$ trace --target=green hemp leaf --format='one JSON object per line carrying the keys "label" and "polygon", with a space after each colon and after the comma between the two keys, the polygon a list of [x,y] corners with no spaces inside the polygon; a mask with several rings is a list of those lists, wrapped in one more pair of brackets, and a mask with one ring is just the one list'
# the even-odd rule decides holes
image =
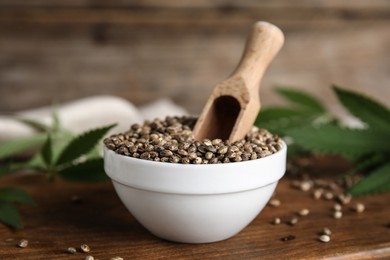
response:
{"label": "green hemp leaf", "polygon": [[390,167],[388,163],[390,159],[390,146],[387,142],[390,138],[390,109],[368,97],[352,91],[333,86],[333,90],[344,107],[353,115],[366,124],[365,129],[352,129],[344,127],[326,111],[319,101],[307,94],[297,91],[281,89],[277,92],[293,104],[291,108],[280,107],[268,108],[261,112],[256,123],[258,126],[265,127],[285,137],[293,140],[292,147],[299,147],[298,151],[308,151],[314,153],[320,153],[340,155],[350,160],[354,163],[355,168],[352,172],[362,171],[366,173],[366,177],[350,188],[349,193],[354,196],[390,191]]}
{"label": "green hemp leaf", "polygon": [[[60,128],[60,124],[57,117],[54,121],[52,129],[47,129],[47,133],[39,133],[33,136],[9,141],[1,143],[0,148],[0,159],[12,156],[29,149],[40,146],[40,151],[33,156],[29,161],[20,163],[10,163],[0,168],[0,176],[19,170],[25,169],[34,170],[38,172],[46,174],[50,180],[60,175],[63,179],[73,181],[99,181],[108,179],[104,172],[103,161],[96,149],[97,144],[109,130],[113,128],[115,124],[91,130],[76,136],[71,135]],[[22,203],[30,205],[35,205],[30,196],[23,190],[12,188],[0,188],[0,222],[13,228],[21,228],[23,227],[20,215],[14,203]],[[23,121],[29,125],[37,127],[41,124],[28,120]],[[44,131],[43,126],[39,129]]]}

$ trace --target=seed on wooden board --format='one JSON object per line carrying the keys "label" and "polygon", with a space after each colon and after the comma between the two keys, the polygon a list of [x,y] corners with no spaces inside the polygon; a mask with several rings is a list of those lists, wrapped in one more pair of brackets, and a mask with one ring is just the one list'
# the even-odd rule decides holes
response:
{"label": "seed on wooden board", "polygon": [[124,258],[117,256],[118,257],[113,257],[109,259],[111,260],[124,260]]}
{"label": "seed on wooden board", "polygon": [[333,217],[336,219],[338,219],[342,218],[343,215],[341,211],[336,211],[333,213]]}
{"label": "seed on wooden board", "polygon": [[287,235],[289,236],[283,237],[280,239],[283,241],[287,241],[294,240],[296,237],[292,235]]}
{"label": "seed on wooden board", "polygon": [[323,189],[316,189],[313,193],[313,197],[318,200],[319,199],[322,197],[323,193]]}
{"label": "seed on wooden board", "polygon": [[328,186],[330,189],[335,191],[339,189],[340,188],[338,184],[334,182],[330,182],[328,185]]}
{"label": "seed on wooden board", "polygon": [[330,229],[326,227],[325,226],[322,230],[322,234],[325,235],[330,236],[332,233]]}
{"label": "seed on wooden board", "polygon": [[290,225],[296,225],[298,222],[298,218],[296,217],[294,217],[292,218],[288,221],[289,226]]}
{"label": "seed on wooden board", "polygon": [[324,198],[328,200],[332,200],[334,197],[333,193],[329,192],[327,192],[324,194]]}
{"label": "seed on wooden board", "polygon": [[67,252],[71,254],[74,254],[78,251],[73,247],[69,247],[67,250]]}
{"label": "seed on wooden board", "polygon": [[354,211],[358,212],[356,213],[360,213],[364,212],[365,208],[364,204],[360,203],[355,203],[357,204],[353,207]]}
{"label": "seed on wooden board", "polygon": [[312,185],[309,181],[303,181],[302,183],[301,181],[300,188],[302,191],[307,191],[311,189]]}
{"label": "seed on wooden board", "polygon": [[281,219],[277,217],[273,219],[272,224],[277,225],[281,223]]}
{"label": "seed on wooden board", "polygon": [[303,208],[305,209],[301,209],[299,212],[299,215],[302,216],[307,216],[310,212],[307,208]]}
{"label": "seed on wooden board", "polygon": [[86,256],[85,260],[94,260],[94,257],[89,255],[90,256]]}
{"label": "seed on wooden board", "polygon": [[326,235],[321,235],[319,238],[320,241],[326,243],[330,241],[330,236]]}
{"label": "seed on wooden board", "polygon": [[18,243],[18,245],[17,243],[18,247],[22,248],[26,248],[28,245],[29,241],[25,239],[21,239]]}
{"label": "seed on wooden board", "polygon": [[342,205],[338,203],[334,204],[334,208],[333,206],[334,211],[341,211],[342,209]]}
{"label": "seed on wooden board", "polygon": [[346,195],[344,194],[339,194],[337,198],[341,204],[342,203],[343,205],[348,204],[349,204],[352,198],[351,195],[347,194]]}
{"label": "seed on wooden board", "polygon": [[90,252],[90,247],[86,244],[82,244],[80,247],[83,252]]}
{"label": "seed on wooden board", "polygon": [[281,201],[277,199],[271,199],[268,204],[273,207],[277,207],[281,205]]}

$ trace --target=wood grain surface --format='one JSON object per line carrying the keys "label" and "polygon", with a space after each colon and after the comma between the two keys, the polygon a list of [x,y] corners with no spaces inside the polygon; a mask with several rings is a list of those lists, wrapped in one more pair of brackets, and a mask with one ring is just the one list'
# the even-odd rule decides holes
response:
{"label": "wood grain surface", "polygon": [[[294,177],[291,173],[280,182],[275,195],[283,204],[275,208],[269,206],[245,229],[233,238],[216,243],[192,245],[169,242],[155,237],[143,228],[122,205],[109,182],[94,184],[68,183],[60,180],[50,183],[40,175],[28,175],[24,174],[3,177],[0,186],[17,186],[25,189],[32,194],[38,205],[35,209],[21,205],[20,209],[24,219],[25,228],[16,232],[0,225],[0,259],[84,259],[87,253],[78,253],[73,255],[66,253],[67,247],[78,247],[86,242],[91,248],[90,255],[101,260],[117,256],[127,259],[262,259],[390,259],[390,210],[389,205],[390,193],[355,199],[343,209],[344,216],[340,219],[333,219],[332,214],[333,200],[314,200],[310,193],[292,188],[290,184]],[[325,179],[348,169],[348,165],[336,158],[312,158],[310,171]],[[310,212],[309,216],[301,217],[295,227],[284,223],[295,215],[301,208],[308,208]],[[324,226],[332,230],[331,241],[324,244],[318,240],[319,233]],[[365,203],[366,210],[359,214],[348,209],[355,202]],[[29,246],[25,248],[17,248],[16,243],[23,238],[29,240]],[[270,223],[274,217],[280,217],[283,221],[278,226]],[[284,241],[280,239],[290,235],[296,236],[294,240]],[[79,204],[71,201],[75,194],[80,198]],[[308,171],[308,167],[301,167],[298,171]]]}
{"label": "wood grain surface", "polygon": [[267,1],[248,0],[242,1],[188,1],[171,0],[167,1],[73,1],[42,1],[0,0],[0,112],[10,112],[88,96],[109,94],[121,96],[138,105],[162,98],[170,98],[193,113],[199,113],[215,84],[228,77],[240,58],[246,37],[254,21],[265,20],[275,24],[283,30],[286,36],[286,43],[266,74],[262,86],[262,103],[265,105],[284,102],[271,89],[276,85],[286,85],[304,89],[323,99],[331,110],[338,111],[340,107],[329,87],[332,83],[370,95],[388,105],[390,96],[389,79],[390,59],[388,49],[390,42],[390,2],[385,0],[355,1],[315,0],[291,1],[287,0]]}

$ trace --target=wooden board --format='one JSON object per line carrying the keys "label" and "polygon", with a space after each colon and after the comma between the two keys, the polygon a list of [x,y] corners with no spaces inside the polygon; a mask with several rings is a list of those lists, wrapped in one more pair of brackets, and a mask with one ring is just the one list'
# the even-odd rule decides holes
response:
{"label": "wooden board", "polygon": [[[137,222],[120,202],[109,182],[97,184],[68,183],[60,180],[50,183],[40,175],[2,176],[0,187],[17,186],[29,191],[38,204],[37,209],[21,205],[20,209],[24,219],[25,228],[16,232],[0,225],[0,259],[85,259],[86,253],[71,255],[65,252],[68,247],[76,247],[85,243],[91,247],[91,255],[98,259],[108,259],[118,255],[126,259],[296,259],[390,259],[390,208],[388,204],[390,193],[359,198],[354,201],[365,203],[366,211],[359,214],[344,207],[344,218],[334,219],[332,215],[333,200],[314,200],[309,192],[304,192],[290,187],[291,178],[284,178],[277,187],[276,196],[282,202],[281,206],[274,208],[267,206],[259,216],[245,229],[233,238],[215,243],[194,245],[168,242],[154,237]],[[315,160],[311,170],[324,177],[343,172],[349,166],[335,158]],[[309,216],[301,217],[295,226],[284,224],[302,208],[308,208],[310,212]],[[333,233],[329,243],[318,242],[318,234],[323,227],[329,227]],[[29,240],[29,246],[23,249],[16,246],[17,242],[23,238]],[[284,223],[278,225],[269,224],[274,217],[280,217]],[[285,241],[280,239],[289,235],[295,236],[295,240]],[[81,203],[74,203],[71,198],[75,195],[79,196]],[[308,170],[301,167],[300,171]]]}

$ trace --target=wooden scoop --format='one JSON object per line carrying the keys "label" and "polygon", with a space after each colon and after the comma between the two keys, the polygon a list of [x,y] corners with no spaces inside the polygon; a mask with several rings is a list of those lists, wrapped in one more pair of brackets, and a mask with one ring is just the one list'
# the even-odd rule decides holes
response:
{"label": "wooden scoop", "polygon": [[230,77],[216,86],[209,98],[194,128],[195,138],[198,140],[219,138],[223,140],[229,140],[233,142],[244,138],[246,134],[250,131],[260,110],[260,99],[259,92],[260,82],[266,69],[283,44],[284,38],[282,31],[278,27],[266,22],[255,22],[252,32],[247,41],[243,55],[237,68]]}

